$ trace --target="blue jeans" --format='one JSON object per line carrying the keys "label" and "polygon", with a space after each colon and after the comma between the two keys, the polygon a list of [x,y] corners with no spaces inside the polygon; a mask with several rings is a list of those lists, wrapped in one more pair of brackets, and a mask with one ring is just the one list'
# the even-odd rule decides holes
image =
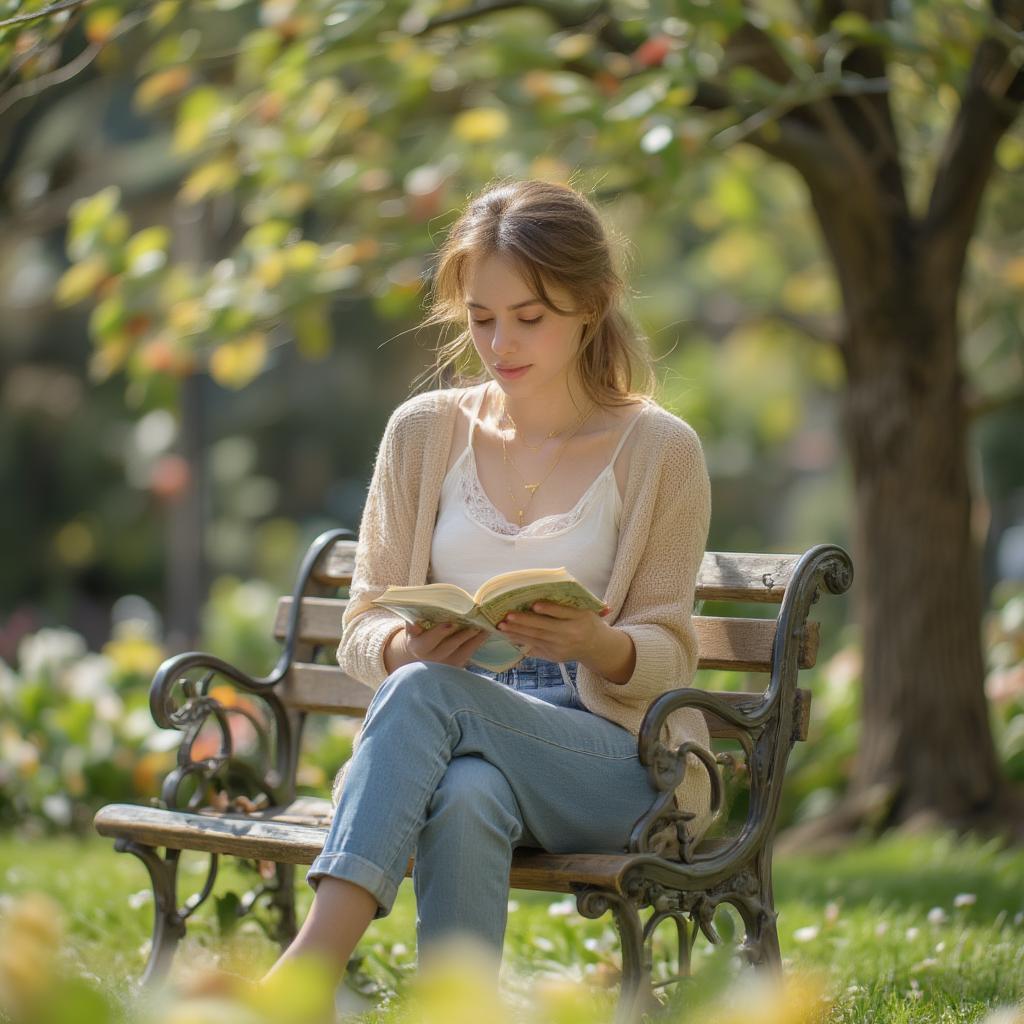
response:
{"label": "blue jeans", "polygon": [[306,876],[313,888],[324,875],[345,879],[366,889],[378,900],[377,918],[388,914],[413,854],[419,953],[437,939],[456,932],[473,936],[501,953],[506,923],[510,863],[516,846],[540,847],[551,852],[623,852],[633,825],[657,795],[638,760],[636,738],[621,726],[584,710],[575,687],[575,666],[528,658],[502,674],[419,661],[402,666],[386,678],[372,699],[325,845]]}

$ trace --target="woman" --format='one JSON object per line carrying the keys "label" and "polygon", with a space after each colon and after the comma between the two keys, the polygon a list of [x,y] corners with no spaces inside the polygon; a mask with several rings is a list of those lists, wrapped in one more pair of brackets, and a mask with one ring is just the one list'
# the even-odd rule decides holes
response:
{"label": "woman", "polygon": [[[666,690],[690,684],[697,665],[697,642],[690,614],[710,516],[709,484],[699,439],[690,427],[633,386],[638,372],[651,379],[649,358],[620,307],[624,290],[601,219],[588,200],[570,187],[538,181],[499,184],[471,201],[440,250],[428,323],[463,325],[462,333],[440,349],[437,370],[461,370],[474,356],[483,369],[471,386],[429,391],[404,402],[387,423],[368,493],[338,660],[345,672],[375,688],[325,846],[306,876],[317,893],[298,937],[279,962],[316,952],[340,973],[371,919],[387,914],[413,855],[420,959],[436,940],[454,931],[477,937],[500,957],[506,920],[509,863],[520,844],[559,851],[624,851],[632,826],[656,796],[637,758],[636,734],[649,701]],[[369,603],[390,584],[456,583],[471,592],[501,570],[564,566],[607,604],[601,613],[542,604],[508,617],[499,627],[528,654],[515,668],[496,675],[469,664],[485,633],[448,626],[424,631]],[[706,826],[709,781],[695,762],[677,792],[678,806],[695,812],[694,833]],[[709,745],[700,713],[680,710],[670,728],[672,745],[688,739]]]}

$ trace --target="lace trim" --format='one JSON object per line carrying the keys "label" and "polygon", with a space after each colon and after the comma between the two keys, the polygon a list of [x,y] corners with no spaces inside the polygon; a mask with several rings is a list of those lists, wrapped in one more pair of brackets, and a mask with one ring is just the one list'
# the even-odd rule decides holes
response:
{"label": "lace trim", "polygon": [[599,490],[598,484],[612,467],[606,467],[581,497],[574,508],[568,512],[546,516],[520,527],[508,521],[487,496],[480,483],[473,448],[466,448],[457,467],[457,492],[469,517],[484,528],[505,536],[546,536],[558,533],[575,526],[587,512]]}

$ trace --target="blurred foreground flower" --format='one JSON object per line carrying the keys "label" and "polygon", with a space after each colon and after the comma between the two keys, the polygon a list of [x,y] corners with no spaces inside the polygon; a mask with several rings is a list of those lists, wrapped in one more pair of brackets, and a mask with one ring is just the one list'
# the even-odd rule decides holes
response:
{"label": "blurred foreground flower", "polygon": [[107,1024],[115,1018],[113,1008],[104,996],[83,979],[61,977],[59,956],[63,930],[61,908],[47,895],[31,893],[8,904],[0,924],[0,1018],[7,1024],[79,1024]]}
{"label": "blurred foreground flower", "polygon": [[827,1019],[831,1004],[823,981],[813,975],[790,973],[780,978],[763,973],[750,973],[736,981],[710,1009],[700,1016],[708,1024],[817,1024]]}
{"label": "blurred foreground flower", "polygon": [[411,1019],[420,1024],[478,1024],[481,1020],[493,1024],[513,1024],[510,1012],[498,997],[497,963],[493,954],[467,938],[457,938],[437,946],[429,958],[425,959],[419,973],[413,981],[411,992]]}
{"label": "blurred foreground flower", "polygon": [[314,958],[288,961],[264,986],[235,974],[213,969],[199,969],[186,977],[175,988],[154,1001],[152,1009],[143,1018],[143,1024],[334,1024],[334,990],[329,969]]}

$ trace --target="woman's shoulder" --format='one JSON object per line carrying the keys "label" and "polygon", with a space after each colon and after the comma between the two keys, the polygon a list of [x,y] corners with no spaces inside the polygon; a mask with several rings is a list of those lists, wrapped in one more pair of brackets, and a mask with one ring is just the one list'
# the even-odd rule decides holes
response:
{"label": "woman's shoulder", "polygon": [[645,406],[637,426],[644,434],[644,444],[638,445],[652,461],[677,458],[683,455],[690,457],[697,456],[703,461],[703,449],[698,433],[690,423],[653,399],[645,399]]}
{"label": "woman's shoulder", "polygon": [[463,388],[446,388],[422,392],[407,399],[398,405],[391,414],[388,421],[387,432],[401,432],[405,434],[424,431],[434,427],[439,428],[451,415],[469,389]]}

